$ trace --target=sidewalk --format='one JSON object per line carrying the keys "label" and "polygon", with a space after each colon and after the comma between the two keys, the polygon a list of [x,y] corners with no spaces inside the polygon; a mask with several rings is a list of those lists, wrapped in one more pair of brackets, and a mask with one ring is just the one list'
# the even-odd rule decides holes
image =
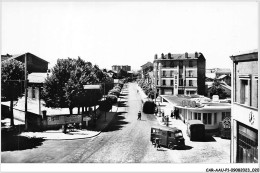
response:
{"label": "sidewalk", "polygon": [[[179,128],[183,132],[185,132],[187,127],[186,128],[186,124],[184,124],[182,120],[178,119],[172,119],[170,116],[169,119],[169,123],[168,127],[175,127]],[[143,99],[147,98],[147,96],[141,88],[137,85],[137,88],[139,91],[141,99]],[[169,112],[170,112],[168,107],[166,106],[162,103],[161,102],[161,106],[160,109],[164,111],[164,112],[168,114],[165,115],[170,115]],[[161,117],[154,115],[156,118],[158,122],[161,126],[166,126],[165,122],[162,122],[162,117]],[[156,100],[159,101],[158,97]]]}
{"label": "sidewalk", "polygon": [[[116,116],[118,108],[117,104],[112,106],[111,112],[106,112],[106,117],[104,112],[96,122],[96,126],[90,130],[84,129],[80,130],[76,129],[72,131],[67,130],[66,134],[63,133],[61,129],[59,130],[49,130],[41,132],[23,132],[18,136],[23,136],[33,138],[42,138],[46,140],[67,140],[78,139],[89,138],[94,137],[98,135],[109,126],[109,124],[113,121]],[[3,124],[4,122],[7,127],[11,119],[6,119],[1,121]],[[25,123],[15,120],[15,125],[21,124]],[[118,98],[118,103],[121,99],[122,98]],[[121,92],[122,93],[123,92],[123,88]]]}

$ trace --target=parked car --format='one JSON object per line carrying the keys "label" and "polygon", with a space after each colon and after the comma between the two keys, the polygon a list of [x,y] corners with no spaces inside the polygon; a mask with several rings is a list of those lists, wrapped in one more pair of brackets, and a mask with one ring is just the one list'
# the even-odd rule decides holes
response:
{"label": "parked car", "polygon": [[150,141],[154,144],[156,145],[155,140],[155,139],[159,139],[160,143],[160,146],[168,147],[170,149],[181,148],[185,147],[185,140],[183,137],[182,131],[179,129],[175,127],[158,126],[154,126],[152,127],[151,128],[151,132]]}
{"label": "parked car", "polygon": [[203,141],[205,138],[205,125],[199,120],[189,120],[187,123],[187,135],[189,136],[191,141]]}

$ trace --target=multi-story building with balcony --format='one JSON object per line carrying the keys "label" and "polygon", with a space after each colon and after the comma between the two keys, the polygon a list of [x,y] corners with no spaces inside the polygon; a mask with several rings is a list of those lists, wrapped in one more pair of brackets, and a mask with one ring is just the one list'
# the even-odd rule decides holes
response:
{"label": "multi-story building with balcony", "polygon": [[231,56],[233,63],[232,86],[232,95],[231,128],[231,163],[258,163],[258,123],[259,121],[258,108],[258,53],[257,49],[256,50],[250,51]]}
{"label": "multi-story building with balcony", "polygon": [[154,80],[157,91],[161,95],[179,95],[177,94],[191,95],[195,94],[204,95],[205,93],[205,69],[206,71],[205,64],[205,58],[202,53],[196,53],[190,54],[187,53],[183,54],[173,54],[169,53],[165,55],[163,54],[159,57],[155,54],[153,65],[154,63]]}

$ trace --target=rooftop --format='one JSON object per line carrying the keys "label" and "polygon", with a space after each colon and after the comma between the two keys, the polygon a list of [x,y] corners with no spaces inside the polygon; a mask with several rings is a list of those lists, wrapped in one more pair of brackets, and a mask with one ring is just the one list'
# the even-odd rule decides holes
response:
{"label": "rooftop", "polygon": [[[183,54],[173,54],[169,53],[164,55],[165,54],[160,54],[162,55],[157,57],[159,58],[155,59],[155,61],[158,60],[177,60],[192,59],[198,59],[200,57],[204,57],[202,53],[198,52],[192,53],[187,53],[187,52]],[[163,59],[162,57],[163,55]]]}
{"label": "rooftop", "polygon": [[233,54],[232,56],[239,56],[248,54],[257,53],[258,53],[258,49],[254,49],[252,50],[242,51],[238,51],[238,52]]}
{"label": "rooftop", "polygon": [[[213,110],[218,110],[231,109],[231,104],[224,100],[220,102],[211,102],[213,101],[209,98],[203,96],[197,95],[185,96],[187,95],[180,95],[176,96],[170,95],[161,95],[161,97],[162,97],[170,103],[177,107],[181,108],[190,109],[194,109]],[[188,103],[188,101],[193,102],[194,100],[194,106],[190,105],[192,103]],[[186,106],[182,106],[185,102]]]}
{"label": "rooftop", "polygon": [[41,58],[40,58],[37,56],[31,53],[28,52],[20,54],[9,55],[11,54],[1,55],[1,61],[15,59],[21,56],[24,56],[25,54],[29,54],[36,58],[37,58],[48,63],[49,63],[49,62]]}

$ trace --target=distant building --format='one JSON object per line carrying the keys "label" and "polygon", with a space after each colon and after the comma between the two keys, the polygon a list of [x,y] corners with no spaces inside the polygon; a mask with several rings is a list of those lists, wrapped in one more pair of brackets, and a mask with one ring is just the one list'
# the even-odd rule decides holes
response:
{"label": "distant building", "polygon": [[177,95],[179,94],[192,95],[196,94],[203,95],[205,94],[205,58],[202,53],[198,53],[188,54],[187,52],[184,54],[173,54],[169,53],[165,55],[163,53],[159,58],[156,53],[153,64],[154,64],[154,78],[155,84],[157,91],[160,95]]}
{"label": "distant building", "polygon": [[29,73],[35,72],[39,72],[46,73],[48,69],[48,62],[45,60],[31,53],[25,53],[24,54],[10,55],[9,54],[5,55],[1,55],[1,61],[9,60],[14,59],[15,59],[23,63],[25,62],[25,54],[26,54],[27,58],[27,69]]}
{"label": "distant building", "polygon": [[144,78],[145,82],[150,83],[151,83],[152,78],[150,78],[152,77],[148,74],[153,71],[153,63],[149,62],[145,63],[145,64],[141,66],[141,71],[142,69],[141,73],[142,71],[141,76],[143,80]]}
{"label": "distant building", "polygon": [[221,82],[225,82],[227,85],[231,86],[231,70],[227,68],[214,68],[210,69],[206,69],[206,82],[213,82],[214,79],[216,79]]}
{"label": "distant building", "polygon": [[258,50],[254,50],[230,56],[233,62],[232,87],[232,112],[231,125],[232,129],[231,136],[231,163],[258,163],[258,128],[259,124],[258,103],[258,64]]}
{"label": "distant building", "polygon": [[131,71],[131,66],[125,65],[113,65],[112,68],[112,70],[117,72],[122,69],[126,71]]}

